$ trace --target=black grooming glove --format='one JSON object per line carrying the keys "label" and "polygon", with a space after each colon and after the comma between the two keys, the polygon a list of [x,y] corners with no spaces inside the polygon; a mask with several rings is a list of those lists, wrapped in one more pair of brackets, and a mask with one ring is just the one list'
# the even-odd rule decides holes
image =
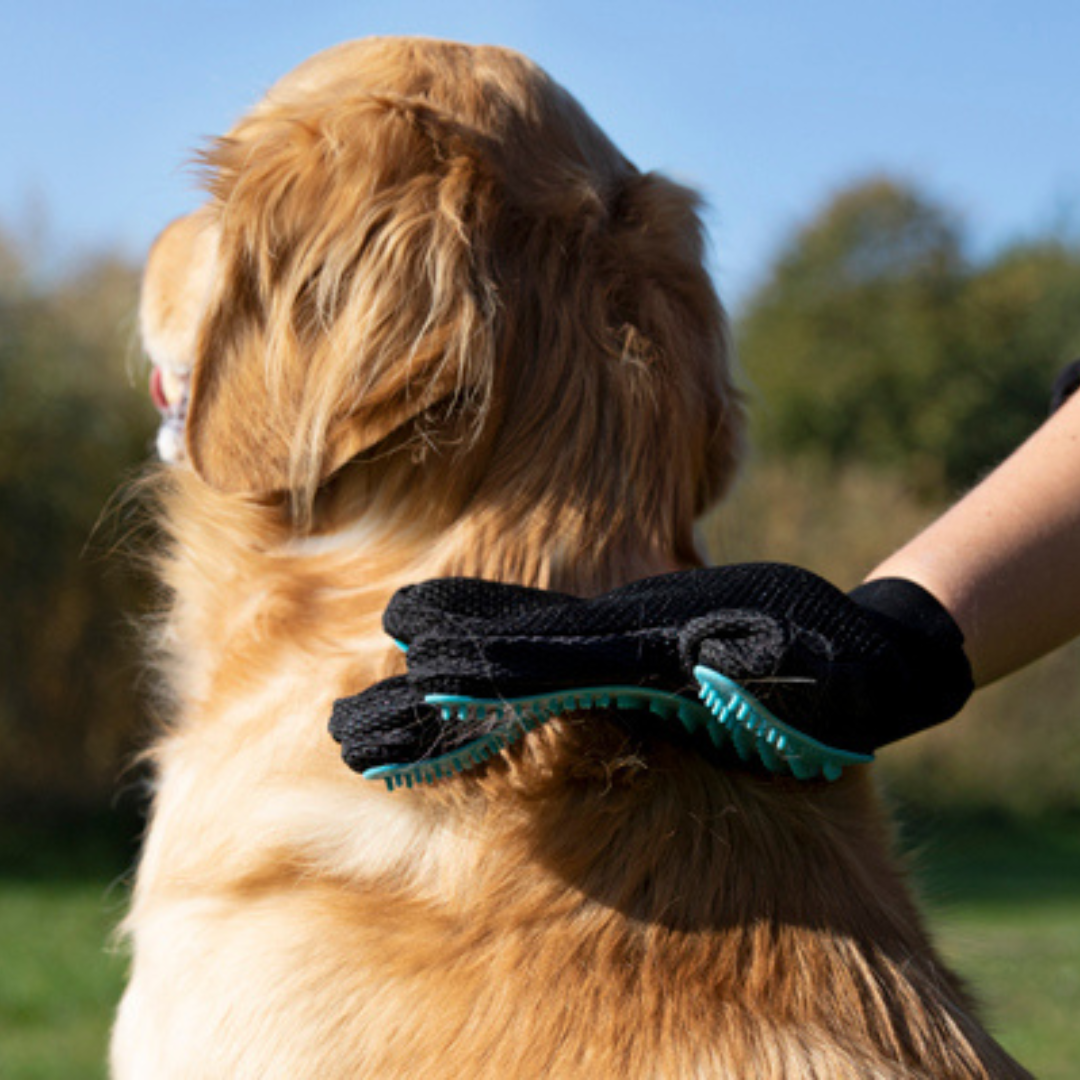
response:
{"label": "black grooming glove", "polygon": [[391,761],[417,761],[450,751],[478,734],[459,725],[440,725],[424,696],[433,693],[504,699],[576,688],[637,685],[697,697],[693,669],[700,663],[736,681],[791,727],[832,748],[865,753],[944,720],[960,710],[973,688],[960,630],[934,598],[910,581],[888,580],[870,583],[847,595],[807,570],[776,564],[741,564],[652,577],[588,600],[557,593],[470,579],[439,579],[400,590],[383,616],[386,631],[408,649],[408,674],[336,703],[331,728],[349,765],[359,771]]}

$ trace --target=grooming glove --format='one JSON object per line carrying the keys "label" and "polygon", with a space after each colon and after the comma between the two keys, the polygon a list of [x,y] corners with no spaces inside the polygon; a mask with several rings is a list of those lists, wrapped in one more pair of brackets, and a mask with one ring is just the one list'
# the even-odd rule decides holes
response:
{"label": "grooming glove", "polygon": [[438,579],[399,590],[384,613],[384,629],[407,650],[408,673],[336,703],[330,727],[349,766],[359,771],[391,761],[421,760],[451,751],[477,733],[461,725],[443,725],[425,696],[434,693],[505,699],[575,688],[621,685],[657,688],[695,699],[694,667],[704,665],[739,683],[781,720],[828,747],[864,754],[952,717],[964,704],[974,688],[960,630],[942,606],[920,586],[896,578],[870,582],[846,595],[818,576],[796,567],[764,562],[694,570],[645,579],[592,599],[473,579]]}

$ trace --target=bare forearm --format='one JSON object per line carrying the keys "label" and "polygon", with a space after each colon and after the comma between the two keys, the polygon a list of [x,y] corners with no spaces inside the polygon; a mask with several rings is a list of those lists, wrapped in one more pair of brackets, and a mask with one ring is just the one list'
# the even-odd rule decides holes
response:
{"label": "bare forearm", "polygon": [[961,627],[977,685],[983,685],[1018,669],[1080,633],[1080,398],[1078,394],[984,481],[923,532],[878,567],[869,577],[902,577],[922,585],[942,602]]}

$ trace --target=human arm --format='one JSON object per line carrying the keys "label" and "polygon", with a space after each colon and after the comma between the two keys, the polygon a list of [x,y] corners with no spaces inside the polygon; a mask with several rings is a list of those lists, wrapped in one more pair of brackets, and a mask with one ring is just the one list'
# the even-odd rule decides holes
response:
{"label": "human arm", "polygon": [[985,685],[1020,668],[1080,634],[1080,395],[1074,395],[1002,464],[943,515],[875,569],[869,579],[900,578],[922,586],[942,603],[962,630],[976,687]]}

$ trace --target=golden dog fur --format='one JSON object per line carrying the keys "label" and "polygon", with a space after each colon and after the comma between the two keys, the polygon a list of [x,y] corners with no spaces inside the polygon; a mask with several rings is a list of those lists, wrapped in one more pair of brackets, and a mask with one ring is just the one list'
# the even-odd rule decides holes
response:
{"label": "golden dog fur", "polygon": [[141,315],[146,348],[157,365],[192,376],[185,463],[164,470],[159,482],[167,546],[159,565],[171,601],[158,646],[171,717],[153,752],[157,778],[152,818],[126,928],[134,965],[113,1038],[116,1080],[406,1078],[946,1078],[1024,1076],[977,1023],[964,993],[934,953],[889,849],[888,829],[865,772],[829,786],[716,769],[686,750],[583,717],[553,723],[489,766],[439,786],[391,794],[347,770],[326,730],[332,701],[398,669],[400,661],[379,630],[380,612],[397,586],[431,576],[469,574],[590,594],[644,575],[697,564],[693,522],[728,486],[739,454],[742,406],[731,379],[725,319],[704,268],[694,196],[661,176],[638,173],[565,92],[525,59],[506,50],[399,39],[349,43],[304,63],[205,155],[210,202],[166,231],[149,258]]}

